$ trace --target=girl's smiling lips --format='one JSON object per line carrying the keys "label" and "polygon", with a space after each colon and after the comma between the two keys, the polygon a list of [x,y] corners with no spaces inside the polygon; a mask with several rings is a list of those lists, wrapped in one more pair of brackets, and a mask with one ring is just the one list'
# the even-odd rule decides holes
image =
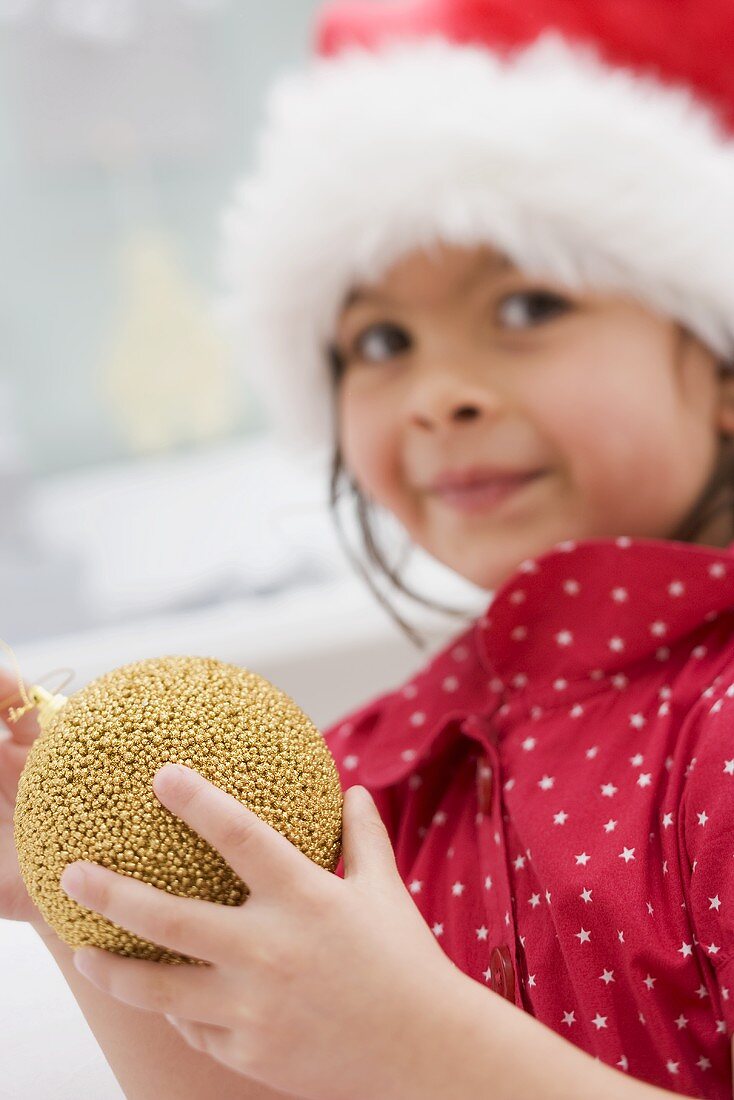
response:
{"label": "girl's smiling lips", "polygon": [[540,470],[528,471],[505,469],[498,467],[473,465],[469,467],[453,470],[447,470],[437,476],[427,487],[430,490],[441,492],[445,490],[464,489],[480,485],[501,484],[523,480],[536,476],[544,471]]}
{"label": "girl's smiling lips", "polygon": [[484,511],[500,503],[524,486],[536,480],[548,471],[542,470],[529,473],[498,477],[466,477],[463,484],[455,484],[429,490],[444,503],[462,512]]}

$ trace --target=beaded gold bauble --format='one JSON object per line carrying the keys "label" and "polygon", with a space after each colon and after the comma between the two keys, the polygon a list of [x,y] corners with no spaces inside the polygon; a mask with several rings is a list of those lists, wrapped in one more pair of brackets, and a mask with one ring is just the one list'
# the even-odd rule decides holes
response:
{"label": "beaded gold bauble", "polygon": [[138,661],[106,673],[67,698],[43,693],[44,705],[39,706],[40,735],[32,746],[20,778],[14,817],[14,835],[21,875],[31,899],[58,936],[73,948],[92,944],[119,954],[172,963],[203,962],[142,939],[71,899],[59,885],[64,867],[78,860],[91,861],[178,895],[231,905],[245,904],[249,889],[217,851],[157,799],[151,781],[165,762],[185,764],[240,801],[324,869],[334,871],[340,859],[343,799],[337,766],[320,732],[289,696],[262,677],[243,668],[208,657],[171,656]]}

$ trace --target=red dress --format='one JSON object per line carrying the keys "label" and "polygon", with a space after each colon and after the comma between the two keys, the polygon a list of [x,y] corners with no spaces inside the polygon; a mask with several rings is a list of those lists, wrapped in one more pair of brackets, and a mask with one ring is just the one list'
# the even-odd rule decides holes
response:
{"label": "red dress", "polygon": [[734,543],[723,549],[663,540],[620,537],[560,543],[536,559],[528,559],[499,587],[485,613],[409,680],[343,717],[324,732],[345,789],[358,782],[370,790],[389,831],[401,877],[444,951],[463,972],[515,1004],[582,1049],[632,1077],[684,1095],[731,1100],[734,967]]}

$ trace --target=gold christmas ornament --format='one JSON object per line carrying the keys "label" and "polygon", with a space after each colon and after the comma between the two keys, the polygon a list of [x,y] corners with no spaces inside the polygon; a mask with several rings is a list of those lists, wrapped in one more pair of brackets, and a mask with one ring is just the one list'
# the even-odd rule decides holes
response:
{"label": "gold christmas ornament", "polygon": [[185,764],[240,801],[317,863],[333,873],[340,859],[343,798],[337,766],[320,732],[287,694],[256,673],[209,657],[169,656],[137,661],[102,675],[71,696],[53,695],[35,684],[25,696],[28,705],[11,713],[12,721],[36,705],[41,733],[31,747],[20,779],[14,815],[14,834],[21,874],[29,895],[48,924],[73,949],[90,944],[124,955],[172,963],[204,964],[140,938],[73,900],[58,883],[65,867],[78,860],[94,862],[178,895],[240,906],[250,891],[215,849],[157,799],[151,781],[165,762]]}

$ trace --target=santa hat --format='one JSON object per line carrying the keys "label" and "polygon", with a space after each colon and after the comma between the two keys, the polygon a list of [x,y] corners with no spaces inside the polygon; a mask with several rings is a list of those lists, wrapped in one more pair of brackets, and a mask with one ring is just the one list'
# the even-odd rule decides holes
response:
{"label": "santa hat", "polygon": [[239,183],[223,218],[222,272],[227,286],[225,311],[236,330],[242,366],[265,404],[278,438],[291,450],[332,444],[334,427],[328,346],[343,297],[354,283],[374,280],[405,253],[441,241],[459,246],[492,245],[531,275],[561,280],[570,288],[624,293],[684,324],[725,361],[734,359],[734,6],[727,0],[405,0],[401,3],[332,3],[322,9],[315,28],[315,53],[301,69],[281,75],[271,87],[253,168]]}

